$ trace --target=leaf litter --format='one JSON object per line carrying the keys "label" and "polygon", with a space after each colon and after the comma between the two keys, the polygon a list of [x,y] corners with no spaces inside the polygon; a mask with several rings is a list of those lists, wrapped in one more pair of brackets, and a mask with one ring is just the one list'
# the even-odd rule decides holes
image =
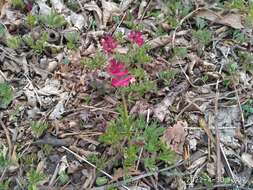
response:
{"label": "leaf litter", "polygon": [[[253,5],[251,1],[235,0],[208,2],[204,1],[179,0],[167,1],[162,0],[146,1],[109,1],[105,0],[91,1],[68,0],[36,1],[11,0],[0,2],[0,138],[0,188],[5,189],[143,189],[165,189],[252,188],[253,146],[252,117],[253,113],[252,86],[252,49]],[[222,182],[217,179],[217,172],[222,176]]]}

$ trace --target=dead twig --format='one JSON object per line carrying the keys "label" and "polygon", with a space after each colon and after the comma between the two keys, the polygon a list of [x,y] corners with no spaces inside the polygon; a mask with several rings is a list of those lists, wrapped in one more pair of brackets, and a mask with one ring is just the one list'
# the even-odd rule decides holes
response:
{"label": "dead twig", "polygon": [[[113,179],[113,176],[112,176],[106,172],[98,168],[93,164],[83,157],[77,154],[71,150],[64,146],[61,147],[64,149],[75,156],[76,157],[81,160],[88,164],[102,173],[111,179]],[[125,188],[125,189],[130,190],[128,187],[123,184],[119,185]]]}
{"label": "dead twig", "polygon": [[9,150],[8,151],[8,158],[11,159],[12,151],[13,148],[11,147],[13,147],[11,141],[9,132],[7,128],[3,122],[1,117],[0,119],[0,124],[3,129],[5,133],[8,145]]}

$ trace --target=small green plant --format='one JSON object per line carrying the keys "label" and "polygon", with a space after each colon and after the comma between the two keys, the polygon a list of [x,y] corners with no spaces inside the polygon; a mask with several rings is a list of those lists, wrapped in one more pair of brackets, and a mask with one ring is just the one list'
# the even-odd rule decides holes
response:
{"label": "small green plant", "polygon": [[68,32],[65,36],[65,37],[67,41],[67,48],[70,49],[76,49],[77,47],[77,45],[80,39],[80,33],[75,31],[71,31],[73,32]]}
{"label": "small green plant", "polygon": [[204,28],[208,25],[207,21],[202,18],[198,17],[195,19],[195,22],[198,29],[200,29],[200,30]]}
{"label": "small green plant", "polygon": [[27,173],[28,185],[28,190],[38,190],[37,186],[39,183],[40,182],[44,180],[45,178],[44,174],[33,169],[31,170]]}
{"label": "small green plant", "polygon": [[6,42],[8,47],[13,49],[17,49],[20,48],[21,44],[22,40],[21,42],[21,37],[19,36],[9,36],[11,37],[7,38],[7,42]]}
{"label": "small green plant", "polygon": [[7,33],[5,26],[4,25],[0,23],[0,39],[5,37],[6,35],[6,31]]}
{"label": "small green plant", "polygon": [[[120,108],[120,115],[115,121],[111,122],[107,128],[105,133],[100,136],[99,140],[104,143],[112,146],[117,152],[121,153],[124,159],[123,162],[123,167],[127,172],[129,168],[134,167],[138,158],[139,153],[142,147],[146,155],[151,159],[143,158],[144,165],[149,169],[154,170],[156,167],[156,163],[160,161],[164,161],[168,164],[172,164],[175,160],[176,156],[174,152],[167,147],[161,140],[160,138],[163,134],[165,129],[159,126],[156,122],[152,122],[148,127],[144,119],[140,118],[136,119],[128,115],[127,110]],[[157,154],[159,156],[152,157]],[[125,144],[121,143],[125,142]]]}
{"label": "small green plant", "polygon": [[211,41],[212,37],[212,32],[210,30],[206,29],[200,29],[202,30],[193,31],[192,35],[195,40],[199,43],[204,46],[208,45]]}
{"label": "small green plant", "polygon": [[176,47],[174,48],[173,49],[173,57],[185,59],[184,58],[188,57],[187,56],[187,48],[181,47]]}
{"label": "small green plant", "polygon": [[207,173],[203,172],[202,172],[200,176],[200,183],[207,187],[212,187],[213,185],[212,179],[210,177]]}
{"label": "small green plant", "polygon": [[102,53],[98,52],[98,54],[97,52],[93,58],[85,58],[80,61],[81,65],[82,64],[89,69],[97,69],[101,68],[105,65],[107,60],[106,59],[105,55]]}
{"label": "small green plant", "polygon": [[4,147],[0,149],[0,171],[4,171],[2,170],[7,167],[9,164],[9,162],[7,156],[7,149],[8,148]]}
{"label": "small green plant", "polygon": [[29,35],[24,35],[23,38],[24,42],[31,48],[33,49],[35,53],[39,54],[43,53],[45,45],[48,39],[48,34],[45,32],[43,32],[39,39],[38,38],[35,42],[34,39]]}
{"label": "small green plant", "polygon": [[0,83],[0,108],[4,108],[4,109],[8,107],[8,106],[11,102],[13,97],[13,91],[11,87],[11,86],[6,83]]}
{"label": "small green plant", "polygon": [[230,75],[232,75],[236,74],[237,70],[238,70],[238,66],[236,62],[230,62],[228,65],[228,71]]}
{"label": "small green plant", "polygon": [[9,190],[10,188],[9,187],[10,181],[9,180],[5,180],[5,181],[0,182],[0,190]]}
{"label": "small green plant", "polygon": [[46,123],[38,122],[33,122],[31,125],[32,132],[35,137],[38,138],[43,135],[48,128],[48,125]]}
{"label": "small green plant", "polygon": [[66,22],[64,18],[64,17],[53,11],[51,11],[51,13],[49,15],[43,16],[40,17],[40,21],[45,25],[50,28],[55,29],[57,29],[62,27],[67,24],[66,23]]}
{"label": "small green plant", "polygon": [[238,30],[233,30],[232,37],[237,43],[243,43],[247,41],[247,36],[242,31]]}
{"label": "small green plant", "polygon": [[163,81],[165,85],[169,85],[171,82],[175,77],[177,73],[177,72],[173,70],[168,70],[170,71],[163,71],[159,73],[159,79]]}
{"label": "small green plant", "polygon": [[80,6],[77,0],[67,0],[66,4],[72,11],[77,12],[80,8]]}
{"label": "small green plant", "polygon": [[11,0],[11,4],[13,8],[23,10],[25,7],[24,1],[22,0]]}
{"label": "small green plant", "polygon": [[60,182],[63,186],[65,184],[69,181],[69,177],[68,174],[64,171],[63,171],[59,173],[59,178],[58,178]]}
{"label": "small green plant", "polygon": [[251,115],[253,114],[253,101],[251,98],[250,100],[246,102],[246,103],[242,105],[242,109],[244,114],[246,118]]}
{"label": "small green plant", "polygon": [[244,52],[239,52],[240,61],[244,70],[252,74],[253,74],[253,55],[252,53]]}
{"label": "small green plant", "polygon": [[34,28],[36,25],[38,21],[37,16],[30,13],[26,16],[26,21],[25,21],[27,25],[31,28]]}
{"label": "small green plant", "polygon": [[229,1],[225,1],[225,7],[231,9],[237,9],[243,12],[243,11],[247,10],[245,3],[245,1],[243,0],[231,0]]}
{"label": "small green plant", "polygon": [[120,53],[115,54],[115,59],[119,61],[123,62],[128,65],[133,64],[140,64],[149,63],[152,59],[147,53],[147,52],[149,49],[150,48],[146,45],[143,45],[143,46],[136,48],[138,47],[131,47],[128,53],[126,54],[118,54]]}

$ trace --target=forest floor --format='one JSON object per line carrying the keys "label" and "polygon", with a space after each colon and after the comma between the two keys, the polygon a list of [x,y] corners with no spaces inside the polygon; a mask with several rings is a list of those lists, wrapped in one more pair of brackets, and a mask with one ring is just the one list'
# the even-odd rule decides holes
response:
{"label": "forest floor", "polygon": [[236,0],[213,1],[201,0],[114,0],[110,1],[102,0],[1,0],[0,5],[0,184],[0,190],[67,190],[84,189],[107,190],[125,189],[132,190],[165,190],[176,189],[180,190],[223,189],[253,189],[253,53],[253,5],[252,1]]}

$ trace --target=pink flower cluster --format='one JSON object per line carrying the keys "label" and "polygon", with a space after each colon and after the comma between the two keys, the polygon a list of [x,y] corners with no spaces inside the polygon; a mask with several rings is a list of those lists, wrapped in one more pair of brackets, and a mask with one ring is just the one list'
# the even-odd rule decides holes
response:
{"label": "pink flower cluster", "polygon": [[132,42],[136,43],[138,46],[142,46],[144,44],[144,40],[142,36],[142,33],[139,31],[131,31],[128,36],[128,39]]}
{"label": "pink flower cluster", "polygon": [[109,62],[109,65],[107,69],[107,72],[113,76],[112,81],[112,86],[117,87],[124,87],[129,85],[134,79],[134,77],[130,75],[128,70],[129,69],[125,68],[124,64],[120,62],[115,59],[111,59]]}
{"label": "pink flower cluster", "polygon": [[[111,59],[109,62],[109,67],[108,65],[107,71],[109,74],[113,76],[112,81],[112,86],[117,87],[123,87],[128,86],[133,80],[134,82],[134,77],[130,75],[128,69],[123,65],[125,64],[118,61],[115,59]],[[114,50],[117,46],[118,45],[116,40],[111,36],[109,35],[107,35],[103,37],[101,43],[104,51],[108,54],[112,54]],[[129,41],[137,44],[139,47],[143,45],[144,44],[144,40],[141,32],[139,31],[131,31],[128,36]]]}
{"label": "pink flower cluster", "polygon": [[113,53],[113,50],[117,47],[117,43],[116,40],[111,36],[107,35],[103,37],[101,42],[103,49],[105,52],[111,54],[109,53]]}

